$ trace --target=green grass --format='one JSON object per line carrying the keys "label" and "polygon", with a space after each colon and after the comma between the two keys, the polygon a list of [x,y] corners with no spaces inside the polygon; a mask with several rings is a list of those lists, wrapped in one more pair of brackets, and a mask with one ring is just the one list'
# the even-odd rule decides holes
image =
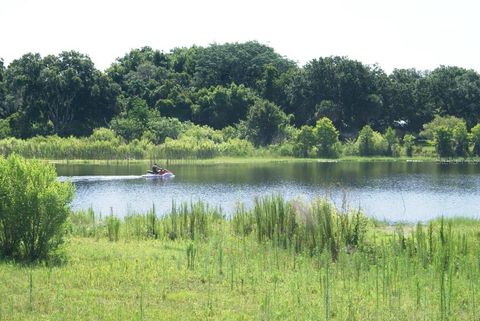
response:
{"label": "green grass", "polygon": [[[433,221],[426,225],[391,227],[366,219],[361,237],[355,242],[347,242],[348,232],[356,231],[354,214],[341,213],[322,202],[302,205],[286,203],[279,195],[257,200],[256,208],[251,210],[239,209],[233,219],[224,218],[218,210],[201,203],[175,205],[170,213],[152,220],[153,211],[144,215],[133,215],[120,222],[118,239],[109,237],[108,218],[101,220],[92,213],[80,213],[73,217],[65,248],[67,260],[61,265],[41,264],[26,267],[6,261],[0,264],[0,320],[479,320],[478,312],[480,279],[480,221],[464,218]],[[317,246],[308,247],[317,236]],[[351,219],[347,228],[345,214]],[[332,244],[336,246],[336,252],[330,251]]]}

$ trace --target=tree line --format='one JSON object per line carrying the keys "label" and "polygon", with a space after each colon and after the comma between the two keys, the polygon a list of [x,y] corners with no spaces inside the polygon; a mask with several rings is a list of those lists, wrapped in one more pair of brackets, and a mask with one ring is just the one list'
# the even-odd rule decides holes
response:
{"label": "tree line", "polygon": [[376,65],[371,66],[345,57],[324,57],[313,59],[301,67],[291,60],[275,52],[271,47],[253,41],[244,43],[213,44],[205,47],[176,48],[167,53],[147,47],[132,50],[118,59],[105,71],[98,70],[87,55],[72,51],[43,57],[35,53],[29,53],[13,61],[7,67],[0,59],[0,138],[9,137],[26,138],[51,135],[84,137],[92,134],[95,128],[108,127],[128,141],[143,138],[159,145],[168,137],[176,138],[179,131],[190,123],[208,126],[225,132],[234,137],[247,139],[257,146],[277,143],[293,129],[300,130],[304,125],[313,127],[325,117],[329,118],[343,141],[358,136],[359,131],[367,125],[375,131],[384,133],[389,127],[396,129],[399,137],[409,133],[416,135],[437,116],[453,116],[464,120],[467,130],[473,127],[480,121],[480,76],[477,72],[458,67],[441,66],[431,72],[412,69],[396,69],[389,74]]}

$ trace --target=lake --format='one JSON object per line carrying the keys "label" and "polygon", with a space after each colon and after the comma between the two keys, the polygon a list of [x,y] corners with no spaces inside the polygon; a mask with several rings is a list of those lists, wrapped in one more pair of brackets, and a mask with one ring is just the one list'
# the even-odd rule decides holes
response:
{"label": "lake", "polygon": [[97,212],[107,215],[112,211],[115,215],[123,216],[129,213],[145,212],[155,206],[157,213],[161,214],[169,210],[174,202],[202,200],[216,206],[220,206],[230,215],[240,201],[251,207],[255,197],[279,193],[288,199],[298,198],[308,200],[318,197],[328,197],[338,205],[347,204],[351,208],[361,208],[367,215],[391,222],[409,222],[424,221],[441,216],[455,216],[480,217],[480,164],[469,163],[447,164],[424,162],[337,162],[325,163],[292,161],[286,162],[253,163],[241,164],[171,164],[167,168],[175,173],[176,177],[168,180],[148,180],[140,177],[149,167],[149,163],[75,164],[56,164],[57,172],[62,178],[71,180],[76,185],[76,196],[72,204],[73,209],[87,209],[91,207]]}

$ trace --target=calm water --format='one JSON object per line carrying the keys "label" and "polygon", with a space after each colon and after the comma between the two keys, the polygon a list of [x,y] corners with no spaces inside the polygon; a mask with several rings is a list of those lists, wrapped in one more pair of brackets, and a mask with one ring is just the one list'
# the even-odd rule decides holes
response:
{"label": "calm water", "polygon": [[253,197],[280,193],[289,199],[296,198],[310,199],[320,196],[327,196],[340,206],[345,199],[352,208],[362,208],[368,215],[393,222],[426,220],[440,216],[459,216],[480,217],[480,164],[449,164],[423,163],[343,162],[341,163],[279,163],[257,164],[191,165],[172,165],[167,167],[177,175],[173,179],[165,181],[157,180],[147,180],[140,177],[150,164],[116,165],[97,164],[79,165],[57,165],[58,174],[67,177],[75,183],[77,190],[76,197],[72,205],[74,209],[87,209],[92,206],[95,211],[105,214],[110,213],[111,207],[116,215],[122,216],[130,212],[146,212],[154,203],[158,213],[162,213],[170,209],[172,200],[181,201],[202,200],[221,207],[231,213],[239,201],[251,206]]}

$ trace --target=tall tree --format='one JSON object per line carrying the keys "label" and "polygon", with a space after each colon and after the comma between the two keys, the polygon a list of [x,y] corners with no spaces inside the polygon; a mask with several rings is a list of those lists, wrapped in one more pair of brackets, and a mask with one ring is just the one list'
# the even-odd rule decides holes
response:
{"label": "tall tree", "polygon": [[422,108],[433,110],[430,119],[425,119],[425,122],[430,120],[434,114],[443,115],[453,115],[465,119],[468,125],[472,126],[480,120],[480,75],[474,71],[456,67],[447,67],[443,66],[436,69],[427,75],[424,80],[424,94],[421,102]]}
{"label": "tall tree", "polygon": [[228,85],[232,83],[241,84],[251,88],[257,88],[257,84],[263,77],[267,64],[275,67],[281,73],[285,73],[288,69],[296,67],[294,63],[275,52],[272,48],[254,41],[242,43],[228,43],[220,45],[214,44],[198,50],[196,55],[194,80],[194,84],[198,87],[207,87],[219,85]]}
{"label": "tall tree", "polygon": [[74,51],[63,52],[57,56],[50,55],[42,59],[39,54],[28,54],[10,64],[6,73],[8,92],[9,98],[7,102],[16,114],[12,115],[13,127],[17,135],[21,137],[27,137],[38,134],[46,134],[55,133],[63,136],[70,135],[89,135],[93,128],[103,125],[111,119],[116,112],[116,98],[118,94],[118,89],[110,79],[95,68],[89,57]]}
{"label": "tall tree", "polygon": [[233,125],[245,118],[249,109],[259,97],[250,89],[242,85],[238,86],[232,83],[229,87],[218,86],[199,90],[196,95],[196,106],[194,114],[194,121],[199,123],[208,125],[217,129],[221,129],[229,125]]}
{"label": "tall tree", "polygon": [[290,120],[288,116],[276,105],[266,100],[257,100],[255,104],[249,110],[245,123],[247,137],[256,145],[268,145],[275,141],[275,139],[281,139],[285,128],[288,124]]}
{"label": "tall tree", "polygon": [[423,124],[423,120],[429,118],[429,112],[424,113],[424,109],[420,108],[417,97],[417,87],[422,76],[421,72],[414,69],[395,69],[389,76],[391,84],[391,99],[386,109],[386,113],[383,117],[390,117],[389,124],[390,126],[395,121],[403,123],[406,130],[418,131]]}
{"label": "tall tree", "polygon": [[373,79],[374,75],[370,68],[357,61],[342,57],[329,57],[311,60],[302,71],[296,74],[289,88],[291,100],[287,111],[295,114],[295,121],[298,125],[314,121],[315,117],[332,116],[325,114],[318,114],[320,104],[324,101],[330,101],[340,108],[340,116],[335,126],[344,130],[352,131],[375,118],[381,111],[383,104],[383,100],[381,96],[376,90]]}

